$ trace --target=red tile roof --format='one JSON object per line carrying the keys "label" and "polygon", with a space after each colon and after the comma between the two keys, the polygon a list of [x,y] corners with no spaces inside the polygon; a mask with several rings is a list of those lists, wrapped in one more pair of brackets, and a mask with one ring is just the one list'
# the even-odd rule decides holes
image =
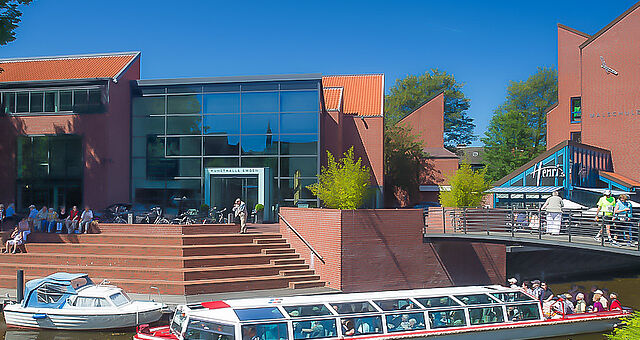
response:
{"label": "red tile roof", "polygon": [[361,116],[383,116],[384,88],[384,74],[365,74],[363,75],[349,75],[327,76],[322,76],[323,87],[327,88],[332,87],[343,87],[342,96],[343,113]]}
{"label": "red tile roof", "polygon": [[10,59],[0,59],[0,68],[2,68],[2,72],[0,72],[0,83],[7,82],[41,81],[52,80],[79,79],[106,78],[115,78],[133,61],[139,56],[139,52],[95,55],[28,58]]}
{"label": "red tile roof", "polygon": [[598,172],[601,176],[618,183],[630,188],[636,187],[640,187],[640,182],[637,181],[616,173],[612,172],[602,171],[602,170]]}
{"label": "red tile roof", "polygon": [[328,111],[340,111],[342,107],[342,101],[343,87],[324,87],[323,90],[324,97],[325,107]]}

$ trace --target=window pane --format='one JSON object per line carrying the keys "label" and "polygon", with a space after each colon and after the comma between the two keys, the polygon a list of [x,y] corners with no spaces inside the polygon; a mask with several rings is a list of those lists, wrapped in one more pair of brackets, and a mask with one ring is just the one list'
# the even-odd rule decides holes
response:
{"label": "window pane", "polygon": [[261,92],[259,93],[243,93],[241,103],[242,101],[242,113],[265,112],[278,112],[278,92]]}
{"label": "window pane", "polygon": [[28,137],[18,136],[17,141],[17,178],[28,178],[32,177],[33,165],[33,160],[32,155],[33,147],[32,143],[31,138]]}
{"label": "window pane", "polygon": [[281,157],[281,164],[280,177],[292,177],[296,176],[305,177],[315,177],[317,174],[317,157],[301,157],[297,158]]}
{"label": "window pane", "polygon": [[278,115],[274,113],[275,114],[242,114],[242,120],[241,125],[243,134],[263,134],[278,133]]}
{"label": "window pane", "polygon": [[536,320],[540,319],[539,308],[538,310],[539,305],[537,304],[531,304],[512,306],[507,306],[507,316],[510,321]]}
{"label": "window pane", "polygon": [[204,92],[239,92],[240,90],[240,84],[226,84],[222,83],[224,84],[213,84],[205,85],[204,88]]}
{"label": "window pane", "polygon": [[217,167],[239,167],[239,157],[217,157],[215,158],[205,158],[204,161],[204,168]]}
{"label": "window pane", "polygon": [[137,97],[133,98],[133,115],[150,115],[165,114],[165,96],[159,96],[157,97]]}
{"label": "window pane", "polygon": [[179,159],[179,176],[184,177],[201,177],[201,158],[188,158],[186,159]]}
{"label": "window pane", "polygon": [[504,317],[501,305],[496,307],[473,308],[469,308],[469,316],[471,325],[480,324],[484,324],[499,323],[504,322]]}
{"label": "window pane", "polygon": [[271,168],[271,176],[276,176],[277,168],[277,158],[267,157],[241,157],[241,167],[260,167]]}
{"label": "window pane", "polygon": [[423,313],[417,312],[418,313],[395,314],[386,316],[387,326],[389,332],[393,332],[425,329],[426,327]]}
{"label": "window pane", "polygon": [[180,86],[168,86],[167,88],[167,92],[170,93],[197,93],[201,92],[202,88],[200,85],[182,85]]}
{"label": "window pane", "polygon": [[521,292],[508,292],[506,293],[492,293],[493,296],[504,302],[512,302],[529,301],[533,300],[533,298]]}
{"label": "window pane", "polygon": [[57,92],[45,92],[44,111],[45,112],[56,112],[58,111],[57,98]]}
{"label": "window pane", "polygon": [[242,340],[288,340],[288,331],[287,324],[283,322],[283,323],[264,324],[246,325],[242,325]]}
{"label": "window pane", "polygon": [[318,316],[331,315],[330,311],[325,305],[321,304],[317,304],[313,305],[293,306],[288,306],[284,307],[285,311],[292,317],[299,317]]}
{"label": "window pane", "polygon": [[318,87],[318,81],[293,81],[289,82],[284,82],[280,84],[280,89],[283,90],[288,90],[309,89],[317,89]]}
{"label": "window pane", "polygon": [[336,328],[336,319],[328,319],[326,320],[318,320],[293,322],[292,324],[294,332],[294,338],[295,340],[312,338],[311,339],[319,338],[332,337],[336,337],[337,333]]}
{"label": "window pane", "polygon": [[188,135],[201,135],[202,116],[167,116],[167,134]]}
{"label": "window pane", "polygon": [[186,339],[216,340],[234,340],[234,326],[221,324],[208,321],[194,319],[190,319],[185,332],[184,337]]}
{"label": "window pane", "polygon": [[459,306],[459,303],[453,300],[452,298],[448,297],[432,297],[430,298],[417,298],[416,300],[426,308],[440,307],[453,306]]}
{"label": "window pane", "polygon": [[[163,179],[172,178],[178,176],[178,159],[152,158],[147,158],[146,165],[146,179]],[[156,202],[157,205],[160,202]]]}
{"label": "window pane", "polygon": [[133,136],[145,136],[149,134],[164,134],[165,131],[164,126],[164,117],[160,117],[156,116],[150,117],[132,117],[132,132]]}
{"label": "window pane", "polygon": [[201,137],[171,137],[167,139],[167,156],[194,156],[201,155]]}
{"label": "window pane", "polygon": [[4,93],[3,94],[3,105],[4,113],[13,113],[16,111],[15,108],[15,93],[13,92],[6,92]]}
{"label": "window pane", "polygon": [[[414,304],[411,300],[407,299],[393,299],[391,300],[380,300],[374,301],[381,309],[385,311],[404,310],[418,309],[418,306]],[[316,182],[315,180],[312,182]]]}
{"label": "window pane", "polygon": [[305,198],[310,199],[314,199],[315,197],[312,193],[306,186],[316,183],[318,181],[315,179],[298,179],[300,180],[292,179],[282,179],[281,182],[281,194],[282,198],[287,199],[293,198],[298,199]]}
{"label": "window pane", "polygon": [[19,113],[25,113],[29,112],[29,93],[27,92],[19,92],[17,93],[17,97],[16,112]]}
{"label": "window pane", "polygon": [[286,155],[316,155],[318,151],[317,148],[318,135],[280,135],[281,150],[281,154]]}
{"label": "window pane", "polygon": [[456,298],[466,305],[481,304],[486,304],[497,303],[495,300],[491,299],[488,295],[484,294],[474,294],[470,295],[456,295],[455,298]]}
{"label": "window pane", "polygon": [[254,83],[244,83],[240,86],[242,86],[242,90],[243,92],[250,91],[263,91],[278,90],[279,86],[279,84],[274,82],[258,82]]}
{"label": "window pane", "polygon": [[102,91],[99,89],[90,89],[88,92],[88,102],[87,113],[100,113],[104,112],[105,107],[104,106],[104,102],[102,96]]}
{"label": "window pane", "polygon": [[240,134],[240,115],[236,114],[231,115],[204,115],[204,124],[203,128],[204,134]]}
{"label": "window pane", "polygon": [[72,101],[72,91],[60,91],[59,94],[59,111],[71,111],[73,110]]}
{"label": "window pane", "polygon": [[378,312],[369,302],[364,301],[362,302],[335,303],[332,304],[333,309],[340,314],[368,313],[369,312]]}
{"label": "window pane", "polygon": [[466,326],[466,321],[463,309],[456,309],[452,310],[432,311],[428,312],[430,325],[432,328],[461,327]]}
{"label": "window pane", "polygon": [[32,92],[31,95],[30,112],[35,113],[39,113],[43,112],[44,98],[44,93],[42,92]]}
{"label": "window pane", "polygon": [[74,90],[73,93],[73,111],[77,113],[82,113],[87,112],[88,102],[88,95],[87,90],[83,89],[84,90]]}
{"label": "window pane", "polygon": [[201,100],[202,95],[186,95],[182,96],[167,96],[167,114],[196,114],[201,113],[201,107],[202,109]]}
{"label": "window pane", "polygon": [[280,98],[281,102],[281,111],[284,112],[307,111],[318,111],[319,105],[318,91],[283,91]]}
{"label": "window pane", "polygon": [[218,93],[216,94],[208,94],[204,95],[204,113],[240,113],[240,93]]}
{"label": "window pane", "polygon": [[239,144],[240,136],[208,136],[204,138],[204,155],[212,156],[221,155],[239,155]]}
{"label": "window pane", "polygon": [[343,335],[347,336],[358,335],[373,334],[382,333],[381,318],[380,316],[373,316],[371,317],[347,318],[342,318],[343,330]]}
{"label": "window pane", "polygon": [[281,133],[318,133],[318,113],[282,113],[281,116]]}
{"label": "window pane", "polygon": [[277,140],[277,136],[269,135],[264,135],[260,136],[242,136],[241,139],[242,155],[274,155],[278,153],[278,147]]}
{"label": "window pane", "polygon": [[147,142],[146,147],[146,157],[165,157],[165,147],[164,145],[165,139],[160,137],[154,136],[148,136],[146,139]]}
{"label": "window pane", "polygon": [[262,308],[258,308],[236,309],[234,310],[240,321],[260,320],[275,319],[285,318],[276,307],[264,307]]}

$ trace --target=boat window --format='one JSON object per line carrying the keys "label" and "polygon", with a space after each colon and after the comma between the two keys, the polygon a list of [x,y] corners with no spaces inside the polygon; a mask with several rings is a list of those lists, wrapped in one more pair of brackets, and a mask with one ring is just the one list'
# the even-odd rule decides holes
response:
{"label": "boat window", "polygon": [[66,293],[68,286],[54,283],[45,283],[38,287],[36,292],[37,294],[37,298],[38,302],[47,304],[54,303],[58,302],[62,296]]}
{"label": "boat window", "polygon": [[187,317],[180,307],[175,311],[174,315],[173,319],[172,319],[170,328],[174,333],[175,334],[180,334],[182,333],[183,325],[184,322]]}
{"label": "boat window", "polygon": [[536,320],[540,319],[539,309],[537,303],[530,304],[516,305],[507,306],[507,316],[510,321],[515,321]]}
{"label": "boat window", "polygon": [[373,301],[384,311],[406,310],[419,309],[411,300],[407,299],[392,299],[390,300],[379,300]]}
{"label": "boat window", "polygon": [[283,307],[288,314],[292,317],[302,317],[317,316],[332,315],[331,311],[323,304],[315,304],[313,305],[291,306],[287,306]]}
{"label": "boat window", "polygon": [[382,333],[382,325],[380,316],[371,316],[369,317],[365,317],[345,318],[341,319],[342,328],[342,332],[344,336],[362,335],[369,334],[378,334]]}
{"label": "boat window", "polygon": [[369,312],[378,312],[369,302],[363,301],[365,302],[360,302],[338,303],[333,303],[332,305],[333,309],[340,314],[368,313]]}
{"label": "boat window", "polygon": [[501,306],[493,306],[491,307],[469,308],[469,317],[471,325],[482,324],[486,324],[499,323],[504,322],[504,316],[503,311]]}
{"label": "boat window", "polygon": [[413,330],[421,330],[426,328],[424,317],[424,314],[420,312],[414,313],[408,313],[388,315],[386,316],[387,328],[389,332],[393,332]]}
{"label": "boat window", "polygon": [[195,319],[190,319],[185,332],[184,337],[186,339],[211,340],[234,340],[234,326],[227,325]]}
{"label": "boat window", "polygon": [[533,298],[527,295],[522,292],[504,292],[502,293],[492,293],[491,295],[495,297],[504,302],[511,302],[530,301],[534,300]]}
{"label": "boat window", "polygon": [[497,303],[497,302],[485,294],[474,294],[470,295],[456,295],[455,298],[456,298],[466,305],[483,304],[488,304]]}
{"label": "boat window", "polygon": [[336,323],[336,319],[326,319],[324,320],[298,321],[292,322],[294,333],[294,339],[298,340],[301,339],[311,339],[331,337],[337,337]]}
{"label": "boat window", "polygon": [[288,338],[287,324],[283,322],[282,323],[262,324],[242,325],[242,340],[283,340]]}
{"label": "boat window", "polygon": [[263,320],[284,318],[281,312],[275,307],[265,307],[261,308],[236,309],[234,310],[240,321]]}
{"label": "boat window", "polygon": [[118,306],[118,307],[126,304],[130,302],[129,298],[125,295],[123,293],[119,292],[120,293],[116,293],[110,296],[110,298],[114,304],[114,305]]}
{"label": "boat window", "polygon": [[111,306],[107,301],[105,298],[87,297],[82,297],[78,296],[74,303],[75,308],[76,307],[85,307],[90,308],[107,307],[111,307]]}
{"label": "boat window", "polygon": [[460,304],[451,298],[447,296],[442,297],[420,298],[415,299],[426,308],[444,307],[453,306],[459,306]]}
{"label": "boat window", "polygon": [[466,326],[466,322],[464,313],[464,309],[451,309],[453,310],[431,311],[428,312],[429,320],[431,328],[438,328],[457,327]]}
{"label": "boat window", "polygon": [[89,277],[85,276],[84,277],[80,277],[73,280],[70,283],[72,287],[73,288],[77,290],[78,289],[87,285],[93,285],[93,283],[91,279]]}

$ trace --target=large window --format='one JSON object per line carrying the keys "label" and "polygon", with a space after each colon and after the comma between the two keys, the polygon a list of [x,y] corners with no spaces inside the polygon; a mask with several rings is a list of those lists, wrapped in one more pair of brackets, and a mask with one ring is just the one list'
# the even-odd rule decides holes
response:
{"label": "large window", "polygon": [[576,123],[581,121],[581,97],[572,97],[570,100],[570,113],[571,121],[572,123]]}
{"label": "large window", "polygon": [[23,114],[66,113],[103,113],[106,109],[107,96],[103,86],[73,89],[39,89],[2,92],[0,97],[2,110],[5,114]]}

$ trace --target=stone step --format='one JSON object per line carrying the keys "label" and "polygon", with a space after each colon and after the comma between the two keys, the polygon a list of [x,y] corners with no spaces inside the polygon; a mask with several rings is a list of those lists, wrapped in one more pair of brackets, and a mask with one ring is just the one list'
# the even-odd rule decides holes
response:
{"label": "stone step", "polygon": [[285,239],[281,238],[255,238],[253,241],[254,243],[259,244],[286,244],[287,242]]}
{"label": "stone step", "polygon": [[295,253],[295,249],[291,248],[286,248],[290,245],[286,244],[287,247],[281,247],[283,248],[280,247],[285,245],[278,245],[278,248],[272,248],[264,249],[261,251],[265,254],[280,254],[291,253]]}
{"label": "stone step", "polygon": [[276,265],[283,264],[305,264],[306,262],[305,260],[298,257],[294,257],[296,258],[289,258],[275,259],[271,260],[271,263]]}
{"label": "stone step", "polygon": [[295,268],[289,268],[282,270],[279,271],[279,274],[283,276],[290,276],[309,275],[313,275],[315,274],[314,270],[310,269],[307,265],[297,265],[301,267]]}
{"label": "stone step", "polygon": [[310,280],[308,281],[298,281],[290,282],[289,284],[289,288],[295,289],[310,288],[325,287],[326,285],[324,281],[318,280]]}
{"label": "stone step", "polygon": [[[60,234],[38,233],[31,233],[28,237],[28,243],[59,243],[90,244],[110,244],[133,245],[194,245],[217,244],[232,244],[255,243],[261,244],[274,243],[287,243],[279,234],[213,234],[191,235],[162,235],[126,234]],[[267,242],[256,242],[263,239]]]}
{"label": "stone step", "polygon": [[131,225],[127,224],[114,224],[102,223],[97,227],[100,234],[124,234],[131,233],[133,229],[137,233],[151,235],[188,235],[211,234],[235,234],[239,233],[240,229],[239,225],[227,224],[217,224],[201,225],[195,224],[191,225],[163,224],[135,224]]}

